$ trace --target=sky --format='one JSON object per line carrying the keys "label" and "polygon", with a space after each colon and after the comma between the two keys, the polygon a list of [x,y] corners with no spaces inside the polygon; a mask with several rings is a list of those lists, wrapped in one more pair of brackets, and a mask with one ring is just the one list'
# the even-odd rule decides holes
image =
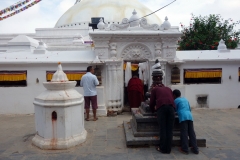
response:
{"label": "sky", "polygon": [[[42,0],[40,3],[34,6],[27,10],[7,19],[0,21],[0,34],[15,33],[35,33],[35,28],[53,28],[60,17],[72,6],[73,6],[76,0]],[[225,20],[230,18],[234,21],[240,20],[240,0],[175,0],[177,1],[165,8],[156,13],[163,21],[167,15],[172,26],[180,26],[180,22],[187,26],[190,24],[191,14],[193,14],[197,16],[201,15],[203,16],[211,14],[220,14]],[[145,4],[149,8],[154,11],[164,6],[173,1],[174,0],[137,0]],[[12,5],[13,4],[23,0],[0,0],[0,10]],[[234,29],[236,30],[240,29],[240,24]]]}

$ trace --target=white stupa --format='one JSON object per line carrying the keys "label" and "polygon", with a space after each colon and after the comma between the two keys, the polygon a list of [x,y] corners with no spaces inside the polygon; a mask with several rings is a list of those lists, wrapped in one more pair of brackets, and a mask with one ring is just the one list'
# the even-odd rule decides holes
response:
{"label": "white stupa", "polygon": [[[104,17],[104,22],[108,23],[108,22],[112,23],[113,22],[117,23],[122,21],[123,18],[129,17],[129,15],[132,15],[132,12],[134,8],[137,12],[139,17],[140,17],[144,16],[153,12],[154,11],[152,11],[137,0],[80,0],[82,1],[77,0],[75,5],[69,9],[66,13],[62,15],[55,26],[56,28],[66,26],[64,27],[69,27],[73,26],[74,27],[75,25],[74,23],[86,22],[90,22],[92,17]],[[155,14],[152,15],[148,17],[148,21],[150,24],[153,23],[162,24],[162,22],[159,17]],[[74,24],[74,25],[70,25],[70,24]]]}

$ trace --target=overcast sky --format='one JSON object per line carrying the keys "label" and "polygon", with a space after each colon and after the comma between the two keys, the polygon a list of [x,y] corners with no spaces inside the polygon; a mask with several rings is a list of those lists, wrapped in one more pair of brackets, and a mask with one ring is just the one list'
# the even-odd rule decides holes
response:
{"label": "overcast sky", "polygon": [[[2,21],[0,21],[0,34],[7,33],[34,33],[36,28],[53,28],[60,17],[72,6],[73,6],[76,0],[42,0],[42,2],[19,14]],[[174,26],[179,26],[180,22],[188,26],[191,18],[191,13],[197,16],[200,15],[219,14],[225,19],[231,18],[235,21],[240,20],[240,0],[177,0],[176,2],[160,11],[156,14],[164,21],[165,16],[168,16],[170,23]],[[173,0],[138,0],[154,11],[158,9],[171,2]],[[23,0],[0,0],[0,9],[3,9],[17,2]],[[239,24],[236,29],[240,28]]]}

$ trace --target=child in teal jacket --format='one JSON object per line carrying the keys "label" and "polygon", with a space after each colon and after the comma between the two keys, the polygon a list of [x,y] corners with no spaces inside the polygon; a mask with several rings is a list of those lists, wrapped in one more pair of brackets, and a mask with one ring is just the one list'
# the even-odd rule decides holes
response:
{"label": "child in teal jacket", "polygon": [[185,98],[181,97],[181,92],[178,90],[174,90],[173,93],[174,101],[176,108],[177,114],[178,112],[179,121],[181,128],[181,148],[179,148],[179,151],[185,154],[187,154],[189,153],[188,148],[188,138],[189,136],[189,140],[192,146],[191,151],[196,154],[200,153],[199,152],[197,145],[195,131],[194,133],[193,119],[190,106],[188,100]]}

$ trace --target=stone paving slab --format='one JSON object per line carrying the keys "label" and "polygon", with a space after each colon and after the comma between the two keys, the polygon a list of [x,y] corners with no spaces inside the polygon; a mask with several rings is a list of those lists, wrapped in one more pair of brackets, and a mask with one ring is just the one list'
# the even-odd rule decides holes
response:
{"label": "stone paving slab", "polygon": [[35,128],[34,115],[14,115],[10,116],[4,115],[0,115],[0,160],[50,160],[54,159],[61,160],[101,160],[105,159],[114,160],[156,160],[160,159],[179,160],[187,159],[192,160],[239,160],[240,154],[240,109],[224,109],[220,110],[204,109],[193,109],[194,125],[196,131],[197,137],[203,137],[207,139],[207,148],[200,148],[200,154],[196,155],[192,153],[188,155],[184,155],[179,152],[177,147],[173,147],[171,154],[168,155],[157,152],[154,146],[130,147],[126,147],[126,140],[124,136],[123,121],[129,121],[131,118],[131,112],[124,113],[115,117],[99,117],[99,121],[91,121],[85,122],[85,127],[88,133],[86,142],[74,148],[68,150],[58,151],[55,150],[45,151],[32,146],[31,141],[35,132]]}

